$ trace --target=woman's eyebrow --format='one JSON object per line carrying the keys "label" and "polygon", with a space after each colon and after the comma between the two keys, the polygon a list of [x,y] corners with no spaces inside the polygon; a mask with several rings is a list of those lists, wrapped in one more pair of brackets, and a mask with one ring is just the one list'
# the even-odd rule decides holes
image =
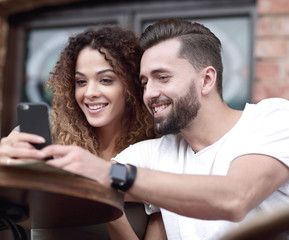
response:
{"label": "woman's eyebrow", "polygon": [[106,69],[96,72],[96,75],[99,75],[104,73],[109,72],[115,73],[116,72],[112,69]]}
{"label": "woman's eyebrow", "polygon": [[[106,69],[96,72],[96,75],[99,75],[104,73],[109,72],[115,73],[115,71],[111,69]],[[78,71],[77,72],[76,70],[75,75],[79,75],[83,76],[86,75],[82,73]]]}

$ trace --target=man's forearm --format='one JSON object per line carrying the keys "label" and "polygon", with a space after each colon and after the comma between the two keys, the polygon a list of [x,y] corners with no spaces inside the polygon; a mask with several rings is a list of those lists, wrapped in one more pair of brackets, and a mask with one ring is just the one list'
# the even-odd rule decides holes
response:
{"label": "man's forearm", "polygon": [[[244,155],[234,160],[230,167],[226,176],[212,175],[177,174],[162,172],[139,168],[136,180],[134,184],[128,193],[147,202],[176,213],[190,217],[202,219],[218,220],[218,219],[234,221],[241,221],[251,209],[258,205],[275,191],[289,179],[289,171],[288,167],[270,156],[253,154],[251,155]],[[258,168],[252,168],[252,166],[258,166]]]}
{"label": "man's forearm", "polygon": [[145,201],[179,214],[191,217],[203,219],[222,219],[233,220],[231,214],[229,205],[233,205],[230,202],[236,201],[240,192],[236,191],[236,189],[228,189],[231,185],[226,182],[230,180],[222,176],[207,176],[195,175],[175,174],[162,172],[158,172],[147,169],[138,168],[138,173],[137,178],[132,188],[127,192],[135,197],[143,199]]}

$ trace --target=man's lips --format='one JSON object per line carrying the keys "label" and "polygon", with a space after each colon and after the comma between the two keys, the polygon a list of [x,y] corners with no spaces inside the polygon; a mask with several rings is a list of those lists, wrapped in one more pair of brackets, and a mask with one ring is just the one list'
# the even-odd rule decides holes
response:
{"label": "man's lips", "polygon": [[158,113],[162,111],[167,108],[170,104],[171,103],[164,103],[162,104],[156,104],[158,105],[154,104],[152,105],[151,108],[153,112],[154,113]]}

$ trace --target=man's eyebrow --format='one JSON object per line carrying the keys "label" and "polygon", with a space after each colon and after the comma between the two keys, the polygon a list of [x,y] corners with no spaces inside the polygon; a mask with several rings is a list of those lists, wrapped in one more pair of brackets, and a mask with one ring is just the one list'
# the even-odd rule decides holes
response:
{"label": "man's eyebrow", "polygon": [[[169,70],[165,68],[160,68],[156,69],[150,72],[150,75],[153,75],[157,73],[162,73],[170,71]],[[145,78],[146,78],[146,76],[141,74],[139,78],[140,81]]]}

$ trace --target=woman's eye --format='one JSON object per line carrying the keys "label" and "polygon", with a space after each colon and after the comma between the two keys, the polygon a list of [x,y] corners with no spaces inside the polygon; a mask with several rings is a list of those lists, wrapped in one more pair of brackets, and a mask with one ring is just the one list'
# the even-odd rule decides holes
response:
{"label": "woman's eye", "polygon": [[105,84],[110,84],[114,81],[112,79],[104,78],[100,80],[102,81],[101,82]]}
{"label": "woman's eye", "polygon": [[86,84],[86,81],[83,79],[77,79],[76,82],[77,85],[81,86]]}
{"label": "woman's eye", "polygon": [[146,87],[147,83],[147,81],[143,81],[145,80],[141,81],[141,85],[144,89]]}

